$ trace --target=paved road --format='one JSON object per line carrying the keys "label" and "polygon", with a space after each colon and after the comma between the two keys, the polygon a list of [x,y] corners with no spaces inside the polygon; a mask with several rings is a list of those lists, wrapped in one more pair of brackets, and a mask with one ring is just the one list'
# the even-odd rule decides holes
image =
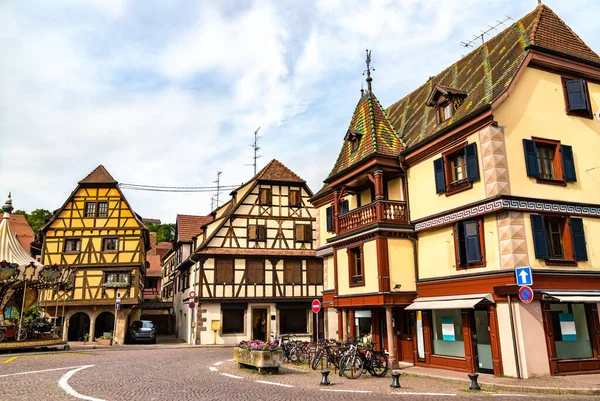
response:
{"label": "paved road", "polygon": [[[35,354],[9,355],[0,355],[0,401],[20,401],[71,400],[84,399],[92,401],[171,400],[185,401],[192,400],[250,400],[254,401],[321,400],[427,400],[451,399],[456,400],[521,400],[526,397],[505,395],[497,393],[476,394],[460,392],[462,385],[445,383],[430,379],[412,378],[403,378],[403,388],[396,395],[389,390],[390,378],[376,379],[367,376],[354,381],[332,376],[333,386],[324,389],[318,385],[319,374],[296,368],[288,368],[283,375],[258,375],[250,371],[240,371],[231,359],[233,350],[229,348],[155,347],[138,347],[91,351],[58,351]],[[583,397],[538,396],[539,400],[583,400]],[[431,394],[414,394],[426,392]]]}

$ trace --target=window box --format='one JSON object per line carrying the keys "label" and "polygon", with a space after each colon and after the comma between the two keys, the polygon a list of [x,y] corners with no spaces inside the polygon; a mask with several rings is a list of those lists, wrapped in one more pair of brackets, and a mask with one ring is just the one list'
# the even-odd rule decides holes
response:
{"label": "window box", "polygon": [[105,282],[103,285],[104,287],[109,288],[123,288],[128,287],[130,286],[128,282]]}
{"label": "window box", "polygon": [[476,143],[463,144],[448,151],[442,154],[441,158],[434,160],[434,170],[436,190],[437,194],[445,193],[448,196],[472,188],[473,182],[479,180],[479,169]]}
{"label": "window box", "polygon": [[555,185],[566,186],[568,182],[577,182],[572,146],[562,145],[560,141],[542,138],[538,138],[532,137],[531,141],[524,138],[523,142],[527,176],[535,178],[538,183]]}

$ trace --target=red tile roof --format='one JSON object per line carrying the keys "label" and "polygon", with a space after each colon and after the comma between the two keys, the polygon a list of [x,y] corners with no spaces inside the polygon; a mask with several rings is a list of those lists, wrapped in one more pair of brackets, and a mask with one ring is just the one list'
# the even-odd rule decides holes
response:
{"label": "red tile roof", "polygon": [[191,242],[194,236],[196,236],[201,233],[201,226],[211,221],[213,217],[209,216],[181,215],[178,214],[176,221],[176,240],[179,242]]}
{"label": "red tile roof", "polygon": [[[16,236],[18,240],[25,250],[30,254],[30,243],[34,240],[35,236],[34,232],[27,221],[24,215],[10,214],[10,226],[11,230]],[[3,217],[0,213],[0,221],[2,221]]]}
{"label": "red tile roof", "polygon": [[276,159],[272,159],[263,169],[259,171],[255,177],[256,179],[266,181],[289,182],[296,182],[305,183],[305,181]]}
{"label": "red tile roof", "polygon": [[89,183],[108,183],[117,184],[117,182],[110,174],[103,165],[100,165],[97,167],[83,179],[78,184]]}
{"label": "red tile roof", "polygon": [[161,259],[171,250],[173,246],[171,242],[159,242],[157,245],[156,250],[156,254],[160,256]]}
{"label": "red tile roof", "polygon": [[146,271],[146,276],[149,277],[160,277],[162,268],[161,265],[161,257],[158,255],[153,255],[151,256],[147,256],[147,260],[149,263],[149,267]]}

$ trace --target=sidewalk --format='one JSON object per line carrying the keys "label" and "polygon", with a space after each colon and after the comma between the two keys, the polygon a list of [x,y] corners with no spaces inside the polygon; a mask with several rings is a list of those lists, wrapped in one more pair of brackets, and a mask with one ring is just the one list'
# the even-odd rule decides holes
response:
{"label": "sidewalk", "polygon": [[[501,390],[515,392],[525,392],[559,394],[594,395],[600,395],[600,374],[575,375],[565,376],[551,376],[537,377],[526,379],[518,379],[511,377],[499,377],[489,374],[479,374],[478,383],[484,389]],[[425,377],[449,381],[469,383],[469,379],[466,373],[430,368],[417,367],[407,364],[401,364],[399,371],[405,376]]]}

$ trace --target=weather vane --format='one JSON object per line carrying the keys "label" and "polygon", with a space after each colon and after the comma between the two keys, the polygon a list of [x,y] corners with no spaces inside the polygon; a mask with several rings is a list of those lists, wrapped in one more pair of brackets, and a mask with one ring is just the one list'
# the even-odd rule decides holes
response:
{"label": "weather vane", "polygon": [[367,49],[366,52],[366,62],[367,68],[363,73],[363,75],[367,74],[366,83],[367,81],[368,87],[368,92],[372,94],[372,88],[371,84],[372,80],[371,75],[371,71],[375,71],[375,69],[371,67],[370,68],[371,58],[371,51]]}

